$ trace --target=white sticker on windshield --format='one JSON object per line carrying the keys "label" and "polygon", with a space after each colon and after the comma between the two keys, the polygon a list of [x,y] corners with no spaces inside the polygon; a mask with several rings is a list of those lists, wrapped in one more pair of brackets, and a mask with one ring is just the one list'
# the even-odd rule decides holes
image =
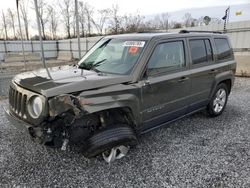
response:
{"label": "white sticker on windshield", "polygon": [[123,46],[130,47],[144,47],[145,43],[145,41],[125,41],[123,45]]}

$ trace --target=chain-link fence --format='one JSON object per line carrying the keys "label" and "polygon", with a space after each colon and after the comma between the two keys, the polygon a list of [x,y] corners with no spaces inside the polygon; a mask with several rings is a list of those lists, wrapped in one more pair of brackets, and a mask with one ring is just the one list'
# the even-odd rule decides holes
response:
{"label": "chain-link fence", "polygon": [[[40,49],[40,45],[39,41],[24,41],[24,48],[26,63],[24,63],[22,51],[21,41],[0,41],[0,96],[7,94],[8,88],[9,83],[12,77],[19,72],[36,69],[42,67]],[[235,22],[227,24],[227,34],[230,39],[236,55],[236,59],[243,62],[238,62],[239,71],[241,72],[246,70],[250,72],[250,21],[246,21],[242,22]],[[43,41],[44,49],[44,53],[46,61],[48,67],[67,64],[79,58],[78,47],[77,39],[66,39],[68,40],[48,41]],[[83,56],[89,48],[90,48],[102,37],[91,37],[87,38],[80,38],[81,50],[81,56]],[[187,28],[185,29],[191,30],[214,31],[223,31],[223,24],[218,24],[216,25],[212,25],[195,27]],[[170,30],[170,32],[177,32],[181,29],[176,29],[174,30]]]}
{"label": "chain-link fence", "polygon": [[[24,46],[25,60],[22,53],[22,46],[21,41],[0,41],[0,96],[6,96],[8,93],[8,87],[11,80],[14,75],[20,72],[28,71],[33,70],[38,68],[42,68],[41,56],[40,45],[39,41],[24,41]],[[79,60],[78,46],[77,39],[67,39],[69,40],[47,41],[43,41],[44,53],[45,59],[48,67],[57,66],[75,63],[78,58]],[[81,38],[80,42],[81,46],[81,55],[83,56],[89,48],[90,48],[102,37],[92,37],[90,38]]]}

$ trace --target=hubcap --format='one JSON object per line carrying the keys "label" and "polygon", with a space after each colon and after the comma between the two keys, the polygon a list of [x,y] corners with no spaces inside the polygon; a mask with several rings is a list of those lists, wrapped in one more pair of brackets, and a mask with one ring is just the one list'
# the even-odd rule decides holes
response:
{"label": "hubcap", "polygon": [[129,150],[129,145],[128,147],[121,145],[122,146],[115,147],[108,151],[106,151],[102,153],[103,158],[106,162],[110,163],[118,159],[120,159],[125,156],[127,155],[125,154],[127,154]]}
{"label": "hubcap", "polygon": [[216,94],[215,98],[213,102],[213,108],[216,113],[220,113],[223,108],[224,108],[226,101],[226,93],[225,89],[222,89],[222,88],[218,90]]}

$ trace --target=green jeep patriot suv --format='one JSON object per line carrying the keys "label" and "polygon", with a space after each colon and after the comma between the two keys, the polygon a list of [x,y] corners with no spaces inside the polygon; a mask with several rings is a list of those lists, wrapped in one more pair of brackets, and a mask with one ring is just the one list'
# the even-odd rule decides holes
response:
{"label": "green jeep patriot suv", "polygon": [[232,47],[227,36],[221,33],[209,32],[194,32],[183,30],[179,33],[147,33],[129,34],[104,37],[93,46],[79,62],[78,65],[49,68],[48,72],[44,69],[20,74],[14,77],[11,83],[9,91],[9,107],[6,111],[7,118],[16,126],[27,131],[33,140],[47,146],[60,147],[65,151],[67,144],[80,144],[86,157],[93,157],[101,153],[105,161],[111,162],[126,155],[130,146],[136,144],[138,135],[173,121],[201,110],[206,109],[210,116],[219,116],[225,108],[234,80],[234,75],[236,68]]}

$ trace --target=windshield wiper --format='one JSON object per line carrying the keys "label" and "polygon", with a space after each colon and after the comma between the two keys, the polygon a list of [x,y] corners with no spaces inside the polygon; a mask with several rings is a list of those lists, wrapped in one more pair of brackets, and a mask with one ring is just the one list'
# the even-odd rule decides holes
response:
{"label": "windshield wiper", "polygon": [[107,60],[108,59],[103,59],[95,63],[92,63],[89,70],[93,70],[98,73],[101,72],[100,70],[96,69],[96,67],[103,63],[103,62]]}
{"label": "windshield wiper", "polygon": [[103,59],[95,63],[95,61],[91,61],[86,63],[82,63],[81,66],[80,64],[78,68],[83,69],[92,70],[98,73],[100,72],[102,72],[94,67],[96,67],[103,63],[103,62],[107,60],[108,59]]}
{"label": "windshield wiper", "polygon": [[91,66],[90,70],[91,70],[103,63],[103,62],[107,60],[108,59],[104,59],[102,60],[101,60],[95,63],[92,63]]}

